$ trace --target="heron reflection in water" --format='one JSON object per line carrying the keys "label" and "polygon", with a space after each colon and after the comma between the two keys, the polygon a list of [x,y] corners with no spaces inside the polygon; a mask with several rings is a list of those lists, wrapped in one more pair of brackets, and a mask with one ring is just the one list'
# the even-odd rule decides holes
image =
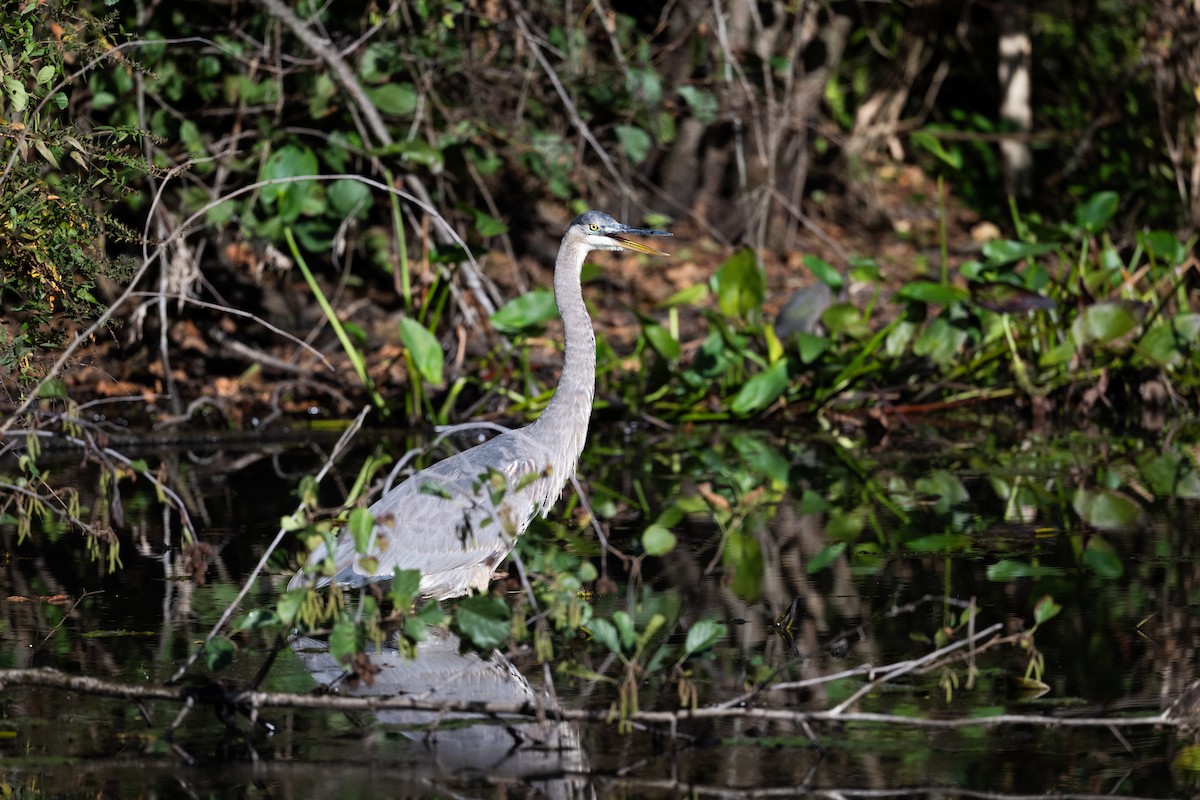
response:
{"label": "heron reflection in water", "polygon": [[440,600],[486,589],[494,572],[536,515],[547,515],[574,472],[585,441],[594,397],[596,364],[595,335],[582,295],[581,270],[589,252],[629,250],[654,255],[667,254],[626,237],[671,235],[663,231],[631,227],[595,210],[576,216],[564,234],[555,264],[554,293],[565,331],[564,363],[556,393],[540,417],[528,426],[502,434],[418,472],[369,507],[375,523],[365,554],[360,554],[348,529],[340,533],[332,557],[334,569],[330,576],[324,564],[330,555],[323,543],[314,548],[305,567],[290,580],[289,590],[314,580],[317,587],[334,582],[352,587],[390,578],[397,568],[421,571],[420,594]]}

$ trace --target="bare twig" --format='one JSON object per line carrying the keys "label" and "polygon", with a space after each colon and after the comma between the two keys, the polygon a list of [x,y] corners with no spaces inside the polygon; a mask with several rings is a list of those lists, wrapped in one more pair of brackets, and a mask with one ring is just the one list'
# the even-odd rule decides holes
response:
{"label": "bare twig", "polygon": [[[207,645],[226,624],[250,589],[272,554],[287,534],[287,530],[281,527],[276,536],[268,546],[259,561],[245,578],[241,589],[201,644],[171,678],[171,682],[178,681],[194,663]],[[335,444],[321,469],[315,477],[315,482],[319,484],[357,433],[370,410],[370,406],[365,406]],[[296,511],[303,512],[308,507],[302,502]]]}
{"label": "bare twig", "polygon": [[[219,702],[247,711],[266,708],[284,708],[367,712],[398,710],[505,715],[573,722],[610,722],[610,709],[558,709],[539,706],[536,702],[504,703],[470,700],[432,700],[406,695],[349,697],[339,695],[241,691],[199,692],[193,687],[131,684],[63,673],[52,669],[0,670],[0,689],[16,686],[36,686],[117,698],[144,700]],[[1083,728],[1177,727],[1193,722],[1159,714],[1122,717],[1071,717],[1034,714],[1003,714],[982,717],[928,718],[880,713],[842,713],[775,708],[726,708],[710,707],[654,711],[637,711],[630,715],[630,722],[666,726],[692,720],[739,719],[797,723],[832,723],[857,722],[929,729],[953,729],[1010,725]]]}

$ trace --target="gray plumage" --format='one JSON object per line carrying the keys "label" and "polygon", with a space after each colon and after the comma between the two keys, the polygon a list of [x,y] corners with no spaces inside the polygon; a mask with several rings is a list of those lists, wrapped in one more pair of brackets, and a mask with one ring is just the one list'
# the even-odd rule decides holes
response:
{"label": "gray plumage", "polygon": [[[396,568],[421,570],[421,594],[440,599],[486,590],[494,571],[537,514],[546,515],[560,497],[563,488],[574,472],[586,438],[595,387],[595,335],[582,296],[580,273],[587,255],[594,250],[630,250],[657,255],[666,254],[628,239],[625,235],[658,236],[669,233],[623,225],[604,213],[590,210],[574,219],[564,235],[555,265],[554,290],[565,334],[564,362],[559,384],[551,402],[535,422],[447,458],[419,472],[381,497],[370,509],[375,521],[368,552],[377,562],[375,569],[367,573],[348,530],[339,535],[334,553],[335,575],[316,578],[317,587],[335,581],[352,587],[390,578]],[[300,570],[290,581],[289,590],[311,580],[311,570]],[[328,552],[322,543],[309,555],[309,566],[324,561]]]}

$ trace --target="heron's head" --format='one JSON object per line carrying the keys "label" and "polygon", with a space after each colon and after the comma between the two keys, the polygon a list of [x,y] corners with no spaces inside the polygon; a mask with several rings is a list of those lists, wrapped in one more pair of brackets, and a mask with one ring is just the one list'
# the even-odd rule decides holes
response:
{"label": "heron's head", "polygon": [[596,211],[588,211],[575,218],[570,225],[564,238],[568,241],[582,241],[589,249],[615,251],[625,249],[648,254],[664,256],[668,254],[627,238],[631,235],[640,236],[669,236],[673,234],[663,231],[631,227],[618,222],[607,214]]}

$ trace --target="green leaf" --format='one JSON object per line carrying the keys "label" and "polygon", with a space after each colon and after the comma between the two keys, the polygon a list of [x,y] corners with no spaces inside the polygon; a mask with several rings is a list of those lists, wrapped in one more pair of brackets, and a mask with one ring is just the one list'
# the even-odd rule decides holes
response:
{"label": "green leaf", "polygon": [[983,244],[982,253],[990,266],[1000,266],[1054,251],[1058,245],[1046,243],[1028,243],[1011,240],[993,240]]}
{"label": "green leaf", "polygon": [[[260,173],[260,179],[264,181],[288,179],[318,174],[318,163],[316,155],[310,148],[293,145],[285,145],[272,153],[265,161]],[[290,223],[298,219],[315,187],[314,182],[309,180],[283,183],[263,187],[259,200],[268,211],[276,211],[284,223]]]}
{"label": "green leaf", "polygon": [[609,621],[605,619],[594,619],[587,625],[593,639],[603,644],[613,653],[618,655],[622,652],[619,637],[615,626]]}
{"label": "green leaf", "polygon": [[1111,219],[1117,210],[1119,200],[1117,193],[1110,191],[1103,191],[1097,193],[1076,208],[1075,212],[1076,224],[1091,234],[1095,234],[1102,230]]}
{"label": "green leaf", "polygon": [[301,588],[287,591],[280,596],[277,602],[276,611],[281,624],[288,626],[294,625],[309,592],[308,588]]}
{"label": "green leaf", "polygon": [[1098,577],[1108,580],[1120,579],[1124,572],[1124,566],[1119,555],[1115,550],[1112,545],[1099,537],[1093,536],[1084,550],[1082,557],[1083,563],[1091,569]]}
{"label": "green leaf", "polygon": [[684,646],[684,651],[688,656],[706,650],[727,634],[726,626],[716,621],[707,618],[696,621],[688,631]]}
{"label": "green leaf", "polygon": [[395,116],[409,116],[415,111],[418,101],[418,97],[414,87],[406,83],[388,83],[380,86],[370,87],[365,90],[368,98],[383,114]]}
{"label": "green leaf", "polygon": [[558,312],[553,293],[545,289],[537,289],[513,299],[491,315],[491,323],[497,330],[506,335],[514,335],[540,327],[550,320],[556,317]]}
{"label": "green leaf", "polygon": [[421,571],[417,569],[409,569],[395,568],[393,575],[393,580],[389,591],[389,595],[396,609],[407,609],[418,595],[420,590]]}
{"label": "green leaf", "polygon": [[370,538],[374,525],[373,517],[368,509],[361,507],[356,507],[350,513],[347,527],[355,543],[356,552],[360,554],[366,554],[369,548]]}
{"label": "green leaf", "polygon": [[66,399],[68,395],[65,382],[59,378],[52,378],[45,381],[39,388],[38,393],[38,397],[42,399]]}
{"label": "green leaf", "polygon": [[745,247],[731,255],[719,268],[713,279],[714,288],[717,295],[719,308],[726,317],[743,319],[751,314],[760,310],[765,296],[765,279],[754,251]]}
{"label": "green leaf", "polygon": [[1138,324],[1138,320],[1128,304],[1118,302],[1101,302],[1085,308],[1077,317],[1072,325],[1072,334],[1075,342],[1080,346],[1093,343],[1104,344],[1119,338],[1130,332]]}
{"label": "green leaf", "polygon": [[642,540],[643,548],[649,556],[662,556],[672,551],[676,544],[676,537],[669,529],[658,524],[652,524],[643,531]]}
{"label": "green leaf", "polygon": [[696,305],[706,299],[710,291],[709,287],[703,283],[699,283],[678,291],[658,304],[659,307],[666,308],[684,305]]}
{"label": "green leaf", "polygon": [[654,350],[669,361],[677,361],[681,354],[681,345],[670,333],[666,328],[655,323],[649,323],[644,326],[644,332],[648,341]]}
{"label": "green leaf", "polygon": [[830,346],[830,342],[827,337],[807,332],[797,332],[790,337],[797,343],[801,362],[806,365],[811,364],[823,354]]}
{"label": "green leaf", "polygon": [[1054,601],[1052,597],[1045,595],[1035,604],[1034,613],[1035,624],[1039,625],[1058,615],[1061,611],[1062,607]]}
{"label": "green leaf", "polygon": [[1007,559],[1003,559],[988,566],[986,570],[987,579],[996,582],[1006,582],[1023,578],[1056,577],[1063,574],[1063,569],[1054,567],[1035,565]]}
{"label": "green leaf", "polygon": [[848,546],[848,542],[835,542],[826,545],[815,555],[810,559],[805,566],[806,572],[811,575],[816,573],[824,569],[838,559],[846,550]]}
{"label": "green leaf", "polygon": [[613,622],[620,635],[620,639],[623,647],[627,649],[633,649],[637,642],[637,636],[633,619],[625,610],[619,610],[613,613]]}
{"label": "green leaf", "polygon": [[465,599],[460,603],[455,613],[455,623],[459,632],[478,649],[494,649],[506,644],[510,638],[512,626],[510,611],[506,603],[500,598],[488,595],[476,595]]}
{"label": "green leaf", "polygon": [[1115,490],[1106,489],[1092,490],[1080,488],[1075,492],[1072,502],[1073,507],[1083,522],[1101,530],[1121,530],[1130,528],[1141,515],[1141,506],[1125,495]]}
{"label": "green leaf", "polygon": [[635,164],[640,164],[645,161],[653,144],[651,137],[646,131],[636,125],[616,125],[616,133],[619,141],[628,158]]}
{"label": "green leaf", "polygon": [[400,322],[401,338],[422,378],[429,384],[440,385],[443,381],[444,354],[440,344],[434,335],[417,321],[409,317],[403,317]]}
{"label": "green leaf", "polygon": [[40,68],[36,76],[36,81],[39,86],[49,84],[54,78],[56,74],[56,68],[52,65],[48,64]]}
{"label": "green leaf", "polygon": [[255,608],[238,618],[233,627],[234,632],[252,631],[280,624],[281,620],[280,616],[273,610],[265,608]]}
{"label": "green leaf", "polygon": [[704,125],[708,125],[716,120],[719,109],[719,105],[716,97],[712,92],[692,86],[683,86],[676,90],[685,101],[696,119]]}
{"label": "green leaf", "polygon": [[722,555],[722,559],[726,572],[732,574],[732,588],[734,593],[747,602],[755,602],[760,597],[763,578],[763,558],[760,545],[753,534],[736,529],[728,537]]}
{"label": "green leaf", "polygon": [[358,181],[349,179],[340,179],[331,183],[326,190],[326,195],[331,209],[337,216],[342,218],[352,215],[360,219],[368,217],[371,206],[371,193],[369,188],[364,184]]}
{"label": "green leaf", "polygon": [[730,408],[733,413],[740,415],[750,414],[766,408],[781,396],[788,386],[787,360],[780,360],[766,370],[751,377],[742,387],[732,401]]}
{"label": "green leaf", "polygon": [[1138,234],[1138,241],[1160,262],[1160,266],[1174,267],[1179,265],[1188,256],[1188,250],[1185,243],[1181,242],[1175,235],[1168,231],[1158,230]]}
{"label": "green leaf", "polygon": [[803,263],[815,277],[835,292],[840,291],[844,285],[844,278],[837,269],[819,257],[807,253],[803,258]]}
{"label": "green leaf", "polygon": [[355,654],[360,651],[358,626],[349,617],[344,617],[333,625],[329,638],[329,653],[340,663],[347,663]]}
{"label": "green leaf", "polygon": [[897,294],[897,298],[930,304],[943,305],[949,305],[964,301],[970,296],[967,291],[954,285],[924,281],[917,281],[904,285]]}
{"label": "green leaf", "polygon": [[481,237],[488,238],[505,234],[509,229],[507,225],[502,221],[478,209],[472,209],[476,231]]}
{"label": "green leaf", "polygon": [[833,304],[821,314],[821,323],[832,335],[843,335],[858,339],[864,338],[872,333],[860,310],[849,302]]}
{"label": "green leaf", "polygon": [[950,167],[956,170],[961,169],[963,164],[963,154],[961,148],[954,146],[947,150],[940,137],[928,131],[918,130],[910,133],[910,141],[926,150]]}
{"label": "green leaf", "polygon": [[228,638],[223,636],[217,636],[210,640],[205,647],[205,663],[210,672],[216,672],[233,662],[237,649],[236,644]]}

